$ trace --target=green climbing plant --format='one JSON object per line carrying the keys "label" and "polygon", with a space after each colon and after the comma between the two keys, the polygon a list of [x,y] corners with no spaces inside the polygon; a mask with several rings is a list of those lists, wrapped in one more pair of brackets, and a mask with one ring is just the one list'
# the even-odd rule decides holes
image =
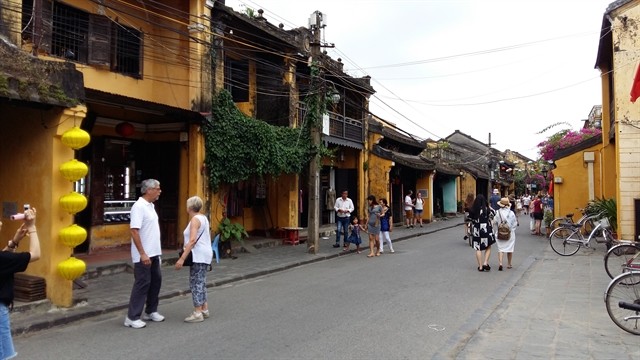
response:
{"label": "green climbing plant", "polygon": [[212,107],[212,119],[204,124],[203,131],[205,142],[205,162],[209,186],[213,191],[217,191],[222,183],[231,183],[246,180],[254,176],[272,175],[277,177],[282,174],[299,173],[310,158],[310,142],[308,138],[308,132],[303,129],[275,126],[245,115],[236,107],[229,92],[223,90],[214,95]]}

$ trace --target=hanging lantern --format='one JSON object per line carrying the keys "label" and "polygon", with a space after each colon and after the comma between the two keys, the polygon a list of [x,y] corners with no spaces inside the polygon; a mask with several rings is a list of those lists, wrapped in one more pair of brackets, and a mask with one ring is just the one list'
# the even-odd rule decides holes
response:
{"label": "hanging lantern", "polygon": [[86,164],[75,159],[66,162],[61,165],[59,169],[63,177],[69,181],[75,181],[79,180],[85,176],[88,172],[88,167]]}
{"label": "hanging lantern", "polygon": [[64,132],[61,139],[62,143],[67,146],[75,150],[79,149],[87,145],[90,141],[90,137],[89,133],[81,129],[77,126],[74,127]]}
{"label": "hanging lantern", "polygon": [[135,130],[134,126],[131,123],[127,122],[122,122],[118,124],[117,124],[115,128],[116,133],[121,136],[124,137],[128,137],[133,135]]}
{"label": "hanging lantern", "polygon": [[86,240],[87,236],[87,231],[83,228],[75,224],[64,228],[59,231],[59,238],[62,244],[68,247],[73,248],[81,244]]}
{"label": "hanging lantern", "polygon": [[72,281],[80,277],[86,270],[86,266],[85,262],[74,257],[71,257],[66,260],[59,263],[57,266],[58,271],[63,278],[67,280],[71,280]]}
{"label": "hanging lantern", "polygon": [[88,202],[86,197],[76,192],[72,192],[68,194],[61,197],[59,201],[62,208],[69,213],[73,215],[81,211],[86,207]]}

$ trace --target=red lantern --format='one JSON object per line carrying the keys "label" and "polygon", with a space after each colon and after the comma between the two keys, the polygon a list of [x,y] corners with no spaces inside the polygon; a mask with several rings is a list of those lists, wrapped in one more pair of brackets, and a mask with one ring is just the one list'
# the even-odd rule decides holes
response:
{"label": "red lantern", "polygon": [[126,122],[122,122],[117,125],[116,124],[115,130],[117,134],[123,137],[129,137],[133,135],[135,130],[134,126],[130,123]]}

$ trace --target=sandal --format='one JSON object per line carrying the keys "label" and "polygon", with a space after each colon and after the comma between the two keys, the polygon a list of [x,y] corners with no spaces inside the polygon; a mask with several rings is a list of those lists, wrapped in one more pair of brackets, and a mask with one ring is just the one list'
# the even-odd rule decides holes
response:
{"label": "sandal", "polygon": [[484,272],[484,268],[482,267],[478,267],[478,271],[480,272]]}
{"label": "sandal", "polygon": [[510,269],[513,267],[510,265],[508,265],[507,268]]}
{"label": "sandal", "polygon": [[368,254],[368,255],[366,256],[370,258],[374,256],[374,254]]}

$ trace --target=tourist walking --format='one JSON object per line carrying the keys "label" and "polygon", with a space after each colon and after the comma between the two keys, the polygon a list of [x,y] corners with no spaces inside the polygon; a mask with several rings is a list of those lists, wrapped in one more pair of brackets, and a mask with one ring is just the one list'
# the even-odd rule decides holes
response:
{"label": "tourist walking", "polygon": [[361,252],[360,245],[362,242],[360,231],[366,231],[366,229],[360,225],[358,217],[354,216],[351,223],[348,228],[349,236],[346,241],[344,246],[343,251],[349,251],[350,247],[350,243],[356,245],[356,251],[359,255]]}
{"label": "tourist walking", "polygon": [[475,197],[473,193],[468,193],[464,202],[463,206],[463,210],[465,214],[464,238],[465,241],[468,240],[469,236],[471,236],[471,224],[472,220],[469,215],[473,207],[473,202],[474,204]]}
{"label": "tourist walking", "polygon": [[531,197],[527,192],[522,198],[522,205],[524,210],[524,214],[527,215],[529,215],[530,211]]}
{"label": "tourist walking", "polygon": [[380,230],[380,219],[382,212],[381,206],[377,202],[375,196],[369,195],[367,198],[368,204],[368,208],[367,231],[369,235],[369,246],[370,252],[366,257],[380,256],[380,242],[379,238]]}
{"label": "tourist walking", "polygon": [[414,206],[412,198],[413,193],[411,189],[407,194],[404,199],[404,209],[405,213],[406,225],[408,228],[412,228],[414,225],[414,219],[413,210],[415,206]]}
{"label": "tourist walking", "polygon": [[[515,246],[516,234],[515,232],[518,225],[517,218],[514,212],[510,208],[510,202],[508,198],[502,198],[498,203],[500,209],[497,211],[493,221],[494,236],[496,236],[496,243],[498,251],[499,271],[503,271],[503,255],[507,253],[507,268],[512,269],[512,258]],[[500,240],[497,236],[497,229],[501,222],[505,222],[509,227],[511,231],[509,239],[505,240]]]}
{"label": "tourist walking", "polygon": [[472,231],[473,247],[475,251],[478,267],[478,271],[490,271],[491,269],[489,262],[491,251],[491,247],[495,241],[491,220],[491,211],[485,198],[482,194],[478,194],[475,200],[469,216],[472,220]]}
{"label": "tourist walking", "polygon": [[543,218],[543,207],[541,199],[541,195],[537,195],[533,201],[531,205],[532,210],[532,216],[534,220],[534,228],[533,235],[542,235],[541,230],[541,225]]}
{"label": "tourist walking", "polygon": [[496,210],[500,207],[496,204],[500,201],[501,197],[498,189],[493,189],[493,193],[490,198],[489,201],[489,203],[491,207],[493,210]]}
{"label": "tourist walking", "polygon": [[210,315],[208,307],[206,281],[206,274],[210,267],[213,257],[213,252],[211,243],[210,228],[209,222],[206,216],[200,213],[204,205],[202,199],[196,195],[188,199],[186,203],[187,212],[189,217],[189,223],[183,232],[184,238],[182,254],[175,264],[176,271],[181,269],[191,253],[191,260],[189,275],[189,282],[194,310],[184,321],[188,323],[192,323],[201,322]]}
{"label": "tourist walking", "polygon": [[[158,313],[159,295],[162,282],[160,258],[162,254],[159,221],[153,203],[158,200],[161,193],[160,182],[154,179],[148,179],[141,182],[141,191],[142,195],[133,205],[130,211],[131,250],[132,261],[134,266],[134,283],[131,293],[127,315],[124,322],[125,326],[137,329],[145,327],[146,323],[142,320],[158,322],[164,321],[165,317]],[[146,312],[142,314],[145,307]]]}
{"label": "tourist walking", "polygon": [[343,190],[340,197],[336,200],[334,207],[337,216],[336,217],[337,230],[336,231],[336,240],[334,246],[332,247],[337,248],[341,247],[340,242],[341,233],[343,233],[343,243],[346,242],[348,235],[348,228],[350,220],[351,214],[354,210],[354,206],[352,200],[348,196],[348,190]]}
{"label": "tourist walking", "polygon": [[424,200],[422,197],[422,193],[418,191],[416,194],[416,197],[414,201],[414,225],[417,226],[419,222],[420,227],[423,227],[423,216]]}
{"label": "tourist walking", "polygon": [[395,252],[393,248],[392,242],[390,238],[390,233],[393,228],[392,211],[388,204],[387,200],[382,197],[379,201],[382,208],[382,214],[380,218],[380,251],[381,255],[384,251],[384,246],[385,240],[388,244],[391,254]]}

